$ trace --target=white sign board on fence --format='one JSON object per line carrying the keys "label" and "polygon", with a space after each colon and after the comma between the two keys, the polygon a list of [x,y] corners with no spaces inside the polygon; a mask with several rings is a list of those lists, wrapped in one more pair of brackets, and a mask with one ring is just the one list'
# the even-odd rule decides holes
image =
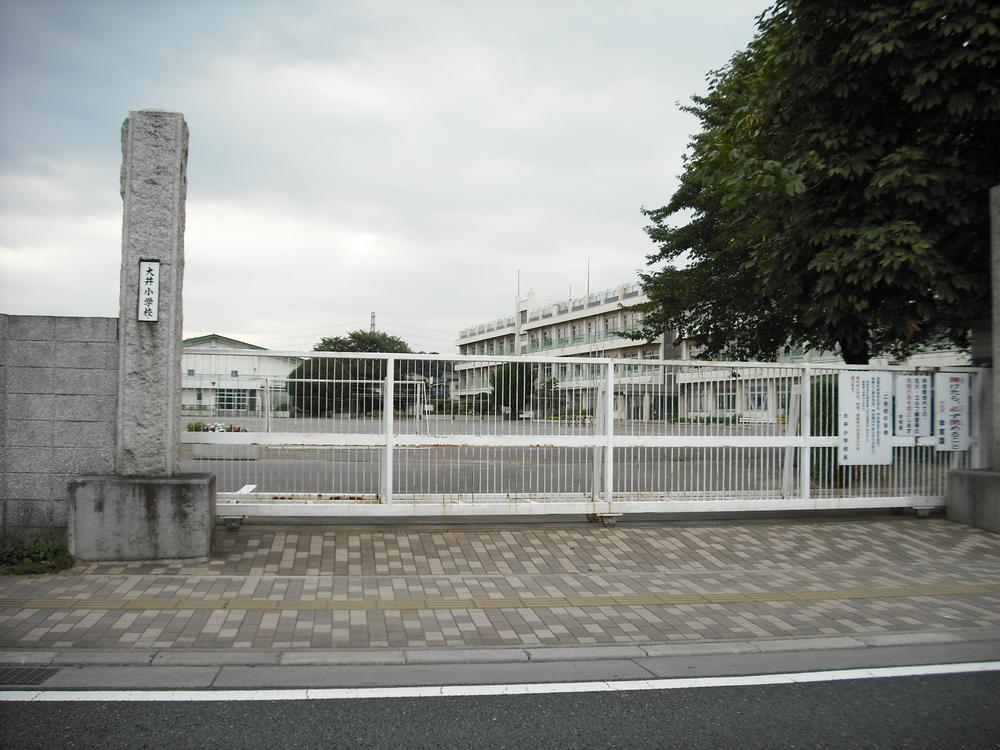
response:
{"label": "white sign board on fence", "polygon": [[156,322],[158,318],[158,300],[160,263],[156,261],[140,261],[139,276],[139,292],[137,316],[137,320],[143,322]]}
{"label": "white sign board on fence", "polygon": [[931,387],[931,377],[927,375],[897,375],[895,379],[895,435],[909,437],[931,436],[932,432]]}
{"label": "white sign board on fence", "polygon": [[971,436],[969,414],[970,374],[941,372],[935,374],[935,396],[937,451],[963,451],[971,448]]}
{"label": "white sign board on fence", "polygon": [[838,376],[838,389],[839,465],[892,464],[892,377],[890,373],[876,372],[843,371]]}

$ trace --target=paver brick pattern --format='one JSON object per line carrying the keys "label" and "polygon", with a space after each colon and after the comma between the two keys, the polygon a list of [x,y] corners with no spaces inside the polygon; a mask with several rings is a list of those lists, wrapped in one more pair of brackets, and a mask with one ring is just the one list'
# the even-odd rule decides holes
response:
{"label": "paver brick pattern", "polygon": [[1000,536],[938,519],[895,519],[817,521],[647,523],[609,528],[585,524],[468,526],[246,526],[238,532],[217,531],[212,559],[204,564],[88,564],[58,575],[0,578],[0,646],[24,648],[397,648],[661,643],[729,639],[887,633],[1000,626]]}

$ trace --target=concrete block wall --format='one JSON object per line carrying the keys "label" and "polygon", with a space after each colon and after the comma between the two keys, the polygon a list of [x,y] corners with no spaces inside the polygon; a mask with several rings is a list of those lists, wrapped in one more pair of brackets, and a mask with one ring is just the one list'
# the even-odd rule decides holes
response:
{"label": "concrete block wall", "polygon": [[40,531],[66,539],[68,483],[81,475],[113,474],[114,462],[118,383],[118,319],[6,315],[0,314],[0,541],[8,544]]}

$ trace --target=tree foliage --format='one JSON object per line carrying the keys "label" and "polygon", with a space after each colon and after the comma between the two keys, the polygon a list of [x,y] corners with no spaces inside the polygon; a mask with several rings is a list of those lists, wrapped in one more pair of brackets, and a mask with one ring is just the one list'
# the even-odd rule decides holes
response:
{"label": "tree foliage", "polygon": [[[401,338],[382,332],[375,332],[356,330],[344,336],[325,337],[314,347],[314,351],[373,353],[413,353],[411,347]],[[406,359],[396,361],[394,372],[396,380],[415,379],[442,379],[450,373],[453,367],[450,361],[415,359]],[[421,351],[417,354],[436,354],[436,352],[427,352]]]}
{"label": "tree foliage", "polygon": [[517,419],[519,415],[530,407],[536,386],[532,365],[526,363],[508,362],[493,369],[489,376],[494,406],[497,413],[506,415],[510,419]]}
{"label": "tree foliage", "polygon": [[[364,414],[381,411],[384,382],[387,373],[386,360],[361,357],[334,358],[314,357],[299,364],[288,377],[287,389],[292,407],[306,414],[345,413]],[[358,330],[343,336],[325,337],[314,347],[314,351],[354,353],[411,353],[409,345],[400,338],[381,332]],[[409,397],[402,389],[396,396],[395,402],[398,406]],[[407,363],[397,362],[395,372],[397,380]]]}
{"label": "tree foliage", "polygon": [[709,93],[684,109],[698,117],[702,130],[693,137],[678,190],[664,207],[643,211],[650,221],[647,232],[659,247],[641,281],[650,301],[644,305],[646,337],[675,329],[705,347],[707,355],[770,359],[787,343],[840,351],[848,362],[866,362],[871,354],[888,351],[902,353],[943,338],[965,346],[969,322],[989,314],[988,190],[1000,177],[1000,6],[991,0],[845,1],[781,0],[758,20],[758,33],[752,43],[709,79]]}
{"label": "tree foliage", "polygon": [[410,353],[411,349],[407,343],[400,338],[380,331],[355,330],[343,336],[323,337],[315,347],[313,351],[342,352],[381,353]]}

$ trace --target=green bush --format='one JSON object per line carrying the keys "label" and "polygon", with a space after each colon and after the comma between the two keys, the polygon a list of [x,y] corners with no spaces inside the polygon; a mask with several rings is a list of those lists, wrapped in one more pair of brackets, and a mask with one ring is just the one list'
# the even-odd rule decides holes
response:
{"label": "green bush", "polygon": [[464,409],[460,401],[443,398],[441,399],[435,399],[432,403],[434,407],[432,414],[440,416],[445,415],[452,415],[464,413]]}
{"label": "green bush", "polygon": [[705,416],[698,416],[694,417],[678,417],[670,421],[676,424],[718,424],[729,425],[738,423],[738,417],[732,416],[719,417]]}
{"label": "green bush", "polygon": [[187,432],[247,432],[247,428],[231,424],[219,423],[188,422],[186,428]]}
{"label": "green bush", "polygon": [[810,428],[812,436],[837,436],[839,431],[837,422],[838,414],[838,375],[822,375],[812,377],[810,401],[811,401]]}
{"label": "green bush", "polygon": [[73,567],[74,561],[67,548],[49,537],[35,536],[27,540],[9,547],[0,547],[0,574],[23,574],[48,573]]}

